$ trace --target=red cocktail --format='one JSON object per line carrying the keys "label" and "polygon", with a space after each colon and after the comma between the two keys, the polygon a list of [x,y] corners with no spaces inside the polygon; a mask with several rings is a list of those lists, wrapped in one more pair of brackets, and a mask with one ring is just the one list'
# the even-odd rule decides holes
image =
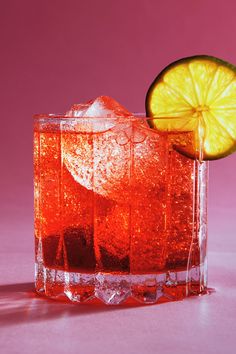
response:
{"label": "red cocktail", "polygon": [[189,295],[204,292],[206,287],[206,199],[207,165],[178,152],[177,144],[184,146],[193,140],[193,131],[165,131],[151,128],[150,118],[136,117],[126,113],[121,115],[107,113],[104,117],[83,115],[82,107],[77,108],[77,115],[75,110],[63,115],[40,115],[35,117],[34,139],[35,193],[36,284],[37,291],[51,297],[67,297],[73,301],[82,302],[96,297],[109,304],[118,304],[130,297],[148,303],[180,299]]}

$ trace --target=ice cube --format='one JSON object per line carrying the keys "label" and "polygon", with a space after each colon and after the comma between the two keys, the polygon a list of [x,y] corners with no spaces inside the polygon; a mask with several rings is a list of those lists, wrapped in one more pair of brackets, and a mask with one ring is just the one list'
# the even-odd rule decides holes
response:
{"label": "ice cube", "polygon": [[[84,119],[79,121],[70,122],[70,125],[72,125],[76,131],[81,131],[99,132],[107,130],[113,127],[115,124],[114,118],[131,116],[130,112],[113,99],[107,96],[102,96],[82,104],[74,104],[71,108],[66,114],[67,117],[75,118],[80,117]],[[97,120],[93,118],[98,118]]]}
{"label": "ice cube", "polygon": [[[144,186],[148,184],[145,178],[145,171],[149,170],[152,163],[153,154],[157,151],[151,147],[149,143],[144,143],[148,134],[155,134],[148,126],[145,120],[133,117],[126,109],[114,100],[106,96],[102,96],[91,102],[83,117],[76,119],[77,123],[77,129],[72,128],[70,124],[64,126],[64,131],[62,135],[63,157],[65,165],[75,180],[77,182],[88,189],[114,200],[128,200],[132,194],[130,189],[131,181],[131,173],[133,161],[135,162],[135,168],[140,171],[139,175],[143,177],[140,183]],[[87,130],[82,127],[85,123]],[[134,148],[134,145],[139,145],[139,147]],[[97,119],[88,117],[97,117]]]}
{"label": "ice cube", "polygon": [[86,112],[86,117],[105,117],[109,118],[120,117],[127,117],[132,115],[128,110],[113,99],[107,96],[101,96],[91,101],[89,101],[89,107]]}

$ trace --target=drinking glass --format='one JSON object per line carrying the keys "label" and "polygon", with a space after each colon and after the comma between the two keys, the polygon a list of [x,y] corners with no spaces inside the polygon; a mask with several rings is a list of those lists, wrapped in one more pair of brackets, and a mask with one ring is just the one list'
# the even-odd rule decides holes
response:
{"label": "drinking glass", "polygon": [[207,285],[207,263],[206,256],[207,234],[207,163],[201,161],[201,144],[199,122],[186,121],[176,118],[161,118],[156,125],[155,119],[139,115],[127,117],[71,117],[49,114],[51,115],[34,115],[34,198],[35,220],[35,283],[37,292],[52,298],[65,298],[78,303],[98,299],[107,304],[120,304],[126,300],[152,303],[182,299],[187,296],[204,293]]}

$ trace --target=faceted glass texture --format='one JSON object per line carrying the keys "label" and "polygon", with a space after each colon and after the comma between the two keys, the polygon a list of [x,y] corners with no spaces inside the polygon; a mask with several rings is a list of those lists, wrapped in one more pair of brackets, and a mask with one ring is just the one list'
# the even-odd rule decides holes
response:
{"label": "faceted glass texture", "polygon": [[84,302],[97,298],[107,304],[119,304],[127,300],[135,299],[143,303],[151,303],[182,299],[187,296],[204,293],[206,289],[207,281],[206,246],[207,242],[207,164],[179,153],[179,144],[184,146],[194,141],[194,133],[190,131],[175,132],[152,129],[148,123],[150,118],[140,117],[98,118],[38,115],[34,121],[34,176],[36,287],[37,292],[53,298],[66,298],[75,302]]}

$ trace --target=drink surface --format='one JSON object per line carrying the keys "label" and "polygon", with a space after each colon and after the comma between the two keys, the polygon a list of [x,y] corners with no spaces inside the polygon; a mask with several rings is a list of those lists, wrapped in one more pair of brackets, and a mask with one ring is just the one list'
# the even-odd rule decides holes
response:
{"label": "drink surface", "polygon": [[[114,274],[147,274],[186,270],[202,263],[198,235],[200,225],[206,225],[206,214],[201,209],[199,181],[206,172],[206,166],[177,152],[173,147],[173,138],[186,139],[192,134],[188,132],[174,133],[161,132],[149,128],[145,120],[138,119],[125,124],[107,120],[98,130],[95,123],[88,119],[77,121],[77,123],[55,120],[51,123],[46,120],[36,120],[34,134],[35,154],[34,158],[35,182],[35,227],[36,249],[41,241],[44,267],[70,272],[89,273],[100,272]],[[204,242],[201,247],[206,247]],[[201,249],[203,255],[205,250]]]}

